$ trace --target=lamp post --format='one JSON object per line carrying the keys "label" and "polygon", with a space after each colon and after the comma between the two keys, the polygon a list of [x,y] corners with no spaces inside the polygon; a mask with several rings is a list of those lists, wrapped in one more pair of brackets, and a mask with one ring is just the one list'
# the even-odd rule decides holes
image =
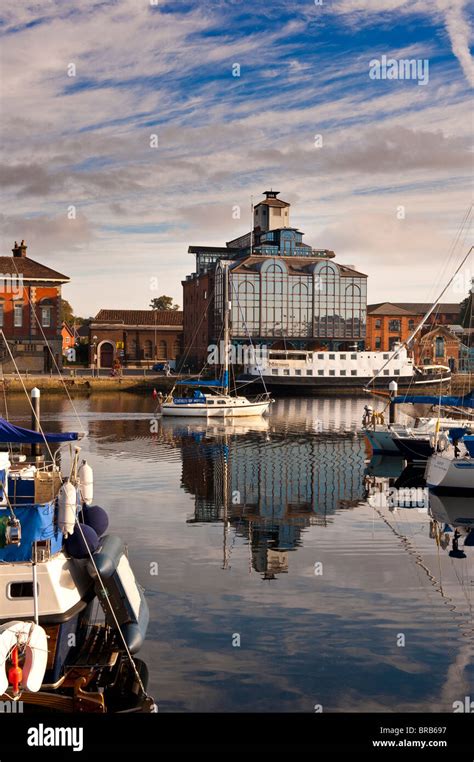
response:
{"label": "lamp post", "polygon": [[94,377],[97,358],[96,350],[98,338],[97,336],[93,336],[93,342],[91,347],[92,351],[92,377]]}

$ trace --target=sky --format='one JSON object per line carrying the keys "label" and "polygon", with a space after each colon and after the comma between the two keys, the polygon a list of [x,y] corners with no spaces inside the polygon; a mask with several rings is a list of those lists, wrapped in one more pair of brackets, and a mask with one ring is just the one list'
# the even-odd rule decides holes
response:
{"label": "sky", "polygon": [[[338,263],[350,264],[369,275],[369,301],[428,301],[436,297],[469,247],[469,230],[459,228],[472,200],[473,64],[470,52],[473,25],[467,0],[136,0],[3,0],[0,8],[1,112],[1,252],[8,255],[15,240],[26,239],[29,256],[68,275],[72,281],[62,290],[77,315],[88,317],[102,308],[146,309],[153,297],[168,293],[182,306],[182,279],[194,270],[194,257],[187,252],[189,245],[220,245],[250,230],[251,199],[256,204],[266,188],[276,189],[291,206],[291,224],[304,231],[307,244],[335,251]],[[371,77],[382,59],[413,60],[429,76],[405,79]],[[472,256],[442,301],[460,301],[468,291],[474,268]]]}

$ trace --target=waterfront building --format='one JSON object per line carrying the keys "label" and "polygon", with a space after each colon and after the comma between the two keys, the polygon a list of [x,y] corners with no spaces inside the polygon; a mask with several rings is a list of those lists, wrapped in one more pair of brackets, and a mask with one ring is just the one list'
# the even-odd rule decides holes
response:
{"label": "waterfront building", "polygon": [[229,262],[231,313],[231,338],[234,345],[249,344],[249,336],[254,345],[277,349],[335,349],[363,348],[366,332],[367,276],[349,265],[336,262],[334,252],[327,249],[316,249],[303,241],[303,232],[290,225],[290,203],[278,199],[278,191],[265,191],[265,199],[254,207],[254,230],[228,242],[225,247],[190,246],[188,251],[196,256],[196,270],[183,281],[184,343],[189,350],[189,357],[197,365],[202,365],[207,357],[209,344],[218,343],[222,330],[224,309],[223,260]]}
{"label": "waterfront building", "polygon": [[171,310],[131,310],[101,309],[89,325],[90,365],[99,368],[112,368],[117,361],[121,366],[149,368],[156,362],[169,362],[172,366],[182,351],[183,312]]}
{"label": "waterfront building", "polygon": [[[61,312],[61,294],[62,286],[70,281],[68,277],[45,265],[29,258],[25,241],[15,242],[11,256],[0,256],[0,325],[5,337],[0,346],[0,361],[4,373],[16,370],[10,355],[11,353],[19,371],[47,372],[56,370],[56,365],[61,368],[63,342]],[[8,342],[9,352],[4,342]]]}
{"label": "waterfront building", "polygon": [[442,365],[450,367],[452,372],[457,372],[460,367],[461,343],[461,338],[457,336],[446,326],[437,326],[421,336],[419,340],[414,342],[415,361],[417,365]]}
{"label": "waterfront building", "polygon": [[76,342],[76,337],[73,328],[68,325],[65,321],[63,321],[61,330],[62,340],[62,354],[67,355],[69,349],[73,348]]}
{"label": "waterfront building", "polygon": [[[384,352],[393,350],[395,344],[405,342],[420,323],[432,305],[428,303],[397,303],[386,302],[369,305],[367,309],[367,329],[366,350],[371,351],[380,351]],[[435,326],[454,324],[459,323],[460,305],[455,303],[440,303],[427,321],[424,331],[428,331]]]}

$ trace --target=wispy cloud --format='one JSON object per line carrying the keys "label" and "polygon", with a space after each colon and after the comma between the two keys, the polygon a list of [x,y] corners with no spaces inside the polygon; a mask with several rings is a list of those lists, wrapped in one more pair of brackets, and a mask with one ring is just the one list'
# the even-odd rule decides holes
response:
{"label": "wispy cloud", "polygon": [[[186,249],[190,243],[219,244],[248,230],[250,198],[271,184],[293,203],[292,219],[315,245],[336,249],[339,259],[352,261],[369,271],[372,297],[403,298],[407,284],[387,276],[387,263],[405,249],[422,257],[429,239],[431,262],[442,261],[454,228],[468,200],[470,168],[469,122],[465,100],[469,35],[465,2],[418,0],[343,0],[318,6],[285,0],[245,2],[217,0],[161,3],[153,8],[147,0],[75,0],[68,5],[59,0],[19,3],[7,0],[2,4],[0,31],[2,37],[3,247],[8,252],[14,239],[27,238],[30,256],[42,259],[73,277],[67,295],[78,312],[92,313],[100,307],[103,294],[113,280],[117,306],[141,307],[150,303],[150,277],[159,277],[160,288],[181,302],[180,281],[194,264]],[[370,59],[383,53],[399,57],[429,57],[430,85],[420,88],[415,82],[371,81],[367,73]],[[413,296],[425,297],[423,276],[414,269]],[[407,209],[406,221],[393,221],[400,203]],[[315,134],[322,134],[323,148],[315,148]],[[232,212],[236,205],[241,207],[240,220]],[[383,256],[378,254],[383,230]],[[73,63],[76,76],[67,76]],[[73,205],[76,219],[67,215]],[[232,76],[237,63],[240,76]]]}

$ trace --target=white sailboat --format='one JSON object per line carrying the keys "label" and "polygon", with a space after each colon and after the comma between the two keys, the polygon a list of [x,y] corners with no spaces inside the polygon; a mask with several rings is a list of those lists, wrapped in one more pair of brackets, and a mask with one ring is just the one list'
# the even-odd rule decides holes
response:
{"label": "white sailboat", "polygon": [[175,416],[199,418],[225,418],[261,416],[268,412],[269,408],[273,401],[267,392],[252,399],[242,395],[230,394],[229,383],[229,353],[230,343],[229,320],[230,309],[229,290],[229,266],[227,262],[223,262],[224,276],[224,341],[223,374],[221,380],[190,379],[177,382],[177,386],[195,387],[194,396],[175,397],[172,390],[159,407],[159,411],[164,416]]}

